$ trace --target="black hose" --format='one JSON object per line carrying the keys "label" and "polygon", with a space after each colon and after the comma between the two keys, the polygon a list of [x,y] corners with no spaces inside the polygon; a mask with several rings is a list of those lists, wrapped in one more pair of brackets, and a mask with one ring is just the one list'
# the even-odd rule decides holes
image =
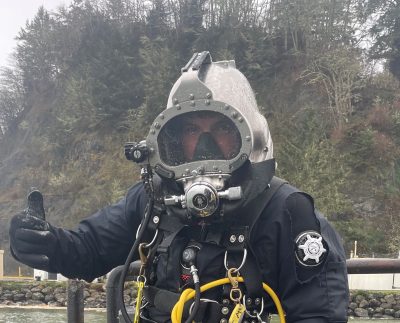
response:
{"label": "black hose", "polygon": [[196,315],[200,305],[200,300],[201,296],[200,289],[200,283],[199,279],[197,275],[197,269],[193,266],[195,269],[195,271],[191,270],[193,276],[195,291],[195,298],[193,308],[188,318],[185,322],[186,323],[192,323]]}
{"label": "black hose", "polygon": [[124,283],[129,270],[130,263],[132,262],[135,253],[138,248],[140,242],[144,233],[147,228],[153,210],[154,198],[150,197],[145,210],[145,214],[141,223],[140,228],[135,241],[131,249],[125,262],[123,270],[119,281],[118,288],[119,289],[118,296],[118,302],[119,308],[126,323],[132,323],[132,321],[128,315],[124,301]]}

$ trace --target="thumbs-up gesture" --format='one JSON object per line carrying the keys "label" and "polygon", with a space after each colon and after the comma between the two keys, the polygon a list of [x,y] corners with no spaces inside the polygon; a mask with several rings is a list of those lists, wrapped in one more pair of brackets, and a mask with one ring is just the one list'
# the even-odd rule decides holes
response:
{"label": "thumbs-up gesture", "polygon": [[48,271],[52,271],[51,266],[51,260],[55,253],[57,242],[53,227],[45,220],[45,213],[43,203],[43,197],[39,190],[33,189],[28,195],[27,200],[27,208],[21,212],[12,217],[9,230],[10,240],[10,246],[12,255],[19,261],[31,267]]}

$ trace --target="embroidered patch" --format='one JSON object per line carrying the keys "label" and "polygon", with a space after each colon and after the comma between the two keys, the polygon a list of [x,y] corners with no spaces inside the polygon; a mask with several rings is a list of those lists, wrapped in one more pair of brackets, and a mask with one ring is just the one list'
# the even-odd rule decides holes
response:
{"label": "embroidered patch", "polygon": [[322,237],[318,232],[314,231],[307,231],[298,235],[295,241],[296,245],[296,252],[295,250],[296,257],[299,263],[304,266],[317,266],[322,263],[326,256],[327,252],[326,244]]}

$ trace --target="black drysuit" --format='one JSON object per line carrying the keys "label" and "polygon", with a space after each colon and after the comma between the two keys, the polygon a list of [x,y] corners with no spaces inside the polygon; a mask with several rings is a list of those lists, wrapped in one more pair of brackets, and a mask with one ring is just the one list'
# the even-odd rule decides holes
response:
{"label": "black drysuit", "polygon": [[[280,299],[286,314],[287,322],[315,323],[320,322],[347,322],[348,290],[345,256],[339,237],[325,219],[315,212],[312,197],[287,184],[281,187],[267,205],[255,224],[251,237],[251,246],[261,272],[262,280],[272,287]],[[142,184],[137,184],[130,189],[125,197],[116,204],[106,207],[81,222],[76,230],[72,231],[56,228],[52,229],[57,238],[57,253],[50,261],[49,271],[59,272],[68,277],[81,278],[89,281],[106,273],[116,266],[123,264],[132,245],[146,205],[147,198]],[[296,238],[300,233],[310,231],[320,232],[327,248],[324,259],[319,265],[311,267],[304,266],[297,261],[295,256]],[[221,279],[219,269],[211,270],[217,275],[213,279]],[[205,247],[206,252],[199,252],[199,257],[206,257],[210,254]],[[199,268],[200,279],[207,268]],[[159,281],[155,283],[161,288],[166,285]],[[271,309],[273,304],[266,304],[266,309]],[[223,263],[221,256],[217,261]],[[213,264],[205,262],[207,267]],[[239,216],[246,215],[243,211]]]}

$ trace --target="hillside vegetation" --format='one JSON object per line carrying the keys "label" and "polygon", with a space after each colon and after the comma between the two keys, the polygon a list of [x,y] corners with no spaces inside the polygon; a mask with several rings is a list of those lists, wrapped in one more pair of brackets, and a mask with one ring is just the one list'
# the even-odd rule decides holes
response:
{"label": "hillside vegetation", "polygon": [[119,199],[138,178],[138,169],[123,157],[124,141],[144,139],[151,121],[165,106],[170,88],[180,74],[180,69],[196,51],[210,50],[214,60],[235,59],[238,68],[247,76],[255,90],[260,108],[267,118],[272,132],[279,175],[315,197],[316,205],[342,234],[348,255],[354,241],[358,240],[358,253],[366,255],[396,255],[399,249],[400,171],[400,2],[383,0],[358,1],[354,0],[250,0],[240,1],[218,0],[75,0],[68,6],[51,13],[41,6],[34,18],[21,28],[13,57],[13,65],[1,68],[0,88],[0,247],[6,250],[6,271],[14,274],[17,265],[8,254],[8,224],[10,217],[25,206],[26,193],[33,185],[44,192],[47,218],[52,224],[72,228],[83,218],[98,209]]}

